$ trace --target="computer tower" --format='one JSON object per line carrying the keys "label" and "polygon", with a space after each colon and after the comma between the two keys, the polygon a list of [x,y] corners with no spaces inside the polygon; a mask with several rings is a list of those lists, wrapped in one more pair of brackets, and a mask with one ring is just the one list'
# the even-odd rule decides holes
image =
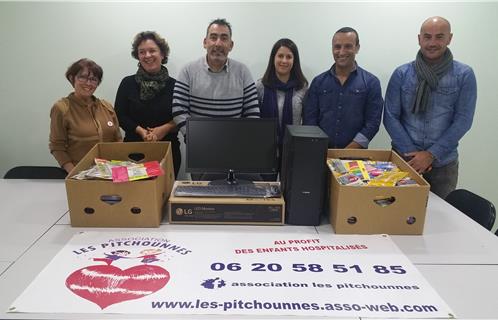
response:
{"label": "computer tower", "polygon": [[328,137],[318,126],[307,126],[287,125],[284,137],[282,157],[282,166],[280,178],[286,206],[286,223],[296,225],[319,225],[321,216],[324,206],[324,201],[326,181],[328,175],[326,169],[326,161],[328,145]]}

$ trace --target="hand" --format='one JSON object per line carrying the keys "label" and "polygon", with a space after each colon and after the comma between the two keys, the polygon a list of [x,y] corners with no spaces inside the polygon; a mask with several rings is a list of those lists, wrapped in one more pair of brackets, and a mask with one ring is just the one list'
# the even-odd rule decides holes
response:
{"label": "hand", "polygon": [[162,125],[164,126],[152,127],[147,127],[147,129],[149,133],[153,138],[152,142],[153,141],[160,141],[167,135],[169,131],[166,125]]}
{"label": "hand", "polygon": [[71,162],[68,162],[63,165],[63,169],[68,173],[76,166]]}
{"label": "hand", "polygon": [[152,133],[153,132],[147,131],[148,132],[143,139],[145,141],[149,142],[153,141],[157,141],[157,137]]}
{"label": "hand", "polygon": [[345,148],[346,149],[363,149],[363,146],[362,146],[358,143],[354,141],[350,142]]}
{"label": "hand", "polygon": [[415,151],[417,152],[413,152],[407,153],[404,155],[412,158],[407,163],[415,170],[419,173],[422,174],[431,170],[432,168],[432,163],[434,159],[433,155],[430,152],[426,151]]}
{"label": "hand", "polygon": [[135,131],[144,141],[148,141],[148,137],[149,133],[147,129],[142,128],[141,126],[137,126],[135,130]]}

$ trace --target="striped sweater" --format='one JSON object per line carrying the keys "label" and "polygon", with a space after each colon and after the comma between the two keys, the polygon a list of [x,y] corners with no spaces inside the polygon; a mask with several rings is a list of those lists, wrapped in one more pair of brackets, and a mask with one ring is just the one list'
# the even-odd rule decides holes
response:
{"label": "striped sweater", "polygon": [[256,87],[253,79],[247,67],[243,64],[234,60],[229,59],[223,70],[217,73],[210,71],[205,56],[188,64],[181,70],[174,88],[173,101],[173,114],[174,120],[181,132],[185,135],[185,130],[186,120],[190,117],[217,117],[234,118],[245,117],[258,118],[260,114]]}

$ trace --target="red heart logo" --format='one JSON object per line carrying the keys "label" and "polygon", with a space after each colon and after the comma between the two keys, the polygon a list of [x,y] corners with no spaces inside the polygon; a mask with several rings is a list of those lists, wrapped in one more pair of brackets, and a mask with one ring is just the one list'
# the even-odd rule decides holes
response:
{"label": "red heart logo", "polygon": [[103,309],[110,305],[124,301],[137,299],[151,294],[163,288],[168,282],[170,278],[169,272],[161,267],[153,265],[139,265],[123,270],[117,267],[110,265],[93,265],[77,270],[67,277],[66,282],[66,287],[77,295],[98,305]]}

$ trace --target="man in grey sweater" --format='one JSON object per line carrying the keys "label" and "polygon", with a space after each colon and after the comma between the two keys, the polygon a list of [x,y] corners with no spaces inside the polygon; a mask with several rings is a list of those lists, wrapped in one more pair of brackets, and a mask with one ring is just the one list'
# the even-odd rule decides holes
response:
{"label": "man in grey sweater", "polygon": [[188,64],[180,71],[175,86],[173,100],[173,112],[174,120],[182,134],[185,135],[185,127],[188,117],[210,117],[237,118],[241,117],[258,118],[260,114],[255,83],[247,67],[243,64],[227,57],[233,46],[231,25],[224,19],[216,19],[209,24],[203,44],[207,54],[199,59]]}

